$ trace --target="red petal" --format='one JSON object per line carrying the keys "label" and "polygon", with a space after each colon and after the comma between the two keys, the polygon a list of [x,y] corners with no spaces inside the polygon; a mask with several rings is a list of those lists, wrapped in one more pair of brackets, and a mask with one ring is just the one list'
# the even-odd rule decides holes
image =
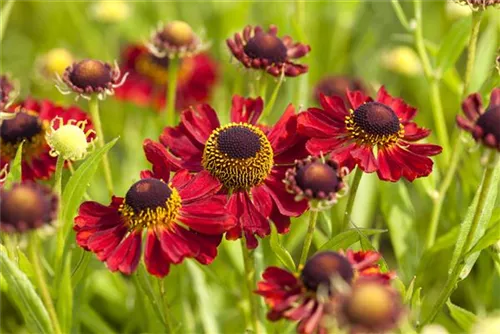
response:
{"label": "red petal", "polygon": [[268,267],[262,274],[263,279],[269,282],[285,287],[292,287],[300,283],[299,282],[298,279],[291,273],[283,269],[276,267]]}
{"label": "red petal", "polygon": [[160,137],[160,141],[167,149],[167,157],[172,164],[173,164],[172,169],[176,170],[177,169],[184,168],[193,171],[198,171],[202,170],[201,162],[203,153],[204,143],[203,145],[198,142],[188,134],[186,130],[182,124],[174,128],[165,128]]}
{"label": "red petal", "polygon": [[412,122],[410,122],[404,125],[404,135],[403,139],[409,141],[416,141],[422,139],[426,137],[430,134],[430,130],[423,128],[418,127],[416,123]]}
{"label": "red petal", "polygon": [[477,93],[473,93],[475,94],[471,94],[463,101],[462,105],[462,109],[467,118],[471,121],[475,123],[483,111],[482,102],[481,96]]}
{"label": "red petal", "polygon": [[384,149],[378,151],[378,156],[377,156],[379,168],[377,171],[379,178],[383,180],[395,182],[401,178],[403,166],[400,162],[394,155],[393,149],[388,148]]}
{"label": "red petal", "polygon": [[289,232],[290,231],[290,227],[291,221],[289,216],[284,215],[279,211],[278,207],[274,205],[271,213],[269,217],[273,222],[277,228],[277,232],[281,234],[285,234]]}
{"label": "red petal", "polygon": [[141,233],[132,232],[125,238],[112,254],[108,257],[106,261],[108,268],[112,271],[118,270],[123,273],[128,275],[132,273],[136,269],[140,259],[141,253]]}
{"label": "red petal", "polygon": [[190,228],[198,232],[211,235],[220,235],[236,225],[236,218],[226,212],[225,206],[226,202],[226,196],[218,196],[199,202],[195,202],[190,205],[183,205],[179,212],[178,220]]}
{"label": "red petal", "polygon": [[376,101],[386,105],[390,107],[403,122],[411,120],[415,117],[417,111],[416,108],[410,106],[405,103],[402,99],[398,98],[394,98],[390,95],[386,91],[384,86],[381,86],[378,92]]}
{"label": "red petal", "polygon": [[149,139],[146,139],[143,144],[143,148],[147,159],[152,165],[153,172],[155,178],[161,179],[168,184],[170,177],[170,167],[171,165],[167,156],[167,152],[164,146],[159,143],[153,141]]}
{"label": "red petal", "polygon": [[348,88],[347,91],[346,95],[349,102],[353,110],[357,109],[359,106],[365,103],[372,101],[372,99],[364,94],[363,91],[350,91]]}
{"label": "red petal", "polygon": [[120,243],[125,236],[127,232],[127,228],[123,225],[119,225],[105,230],[100,230],[94,233],[89,237],[87,242],[87,246],[92,252],[96,253],[97,257],[102,261],[106,260],[109,256],[116,248]]}
{"label": "red petal", "polygon": [[308,204],[306,200],[301,201],[297,202],[294,198],[294,195],[287,192],[286,189],[285,184],[283,183],[285,168],[274,168],[272,172],[266,179],[264,182],[264,186],[273,200],[279,210],[283,215],[296,217],[302,214],[308,208]]}
{"label": "red petal", "polygon": [[219,127],[220,125],[216,112],[207,104],[197,105],[196,109],[187,109],[181,113],[181,121],[183,125],[189,132],[200,144],[204,145],[208,139],[213,130]]}
{"label": "red petal", "polygon": [[500,87],[499,89],[498,87],[493,89],[490,96],[490,100],[489,105],[491,109],[494,106],[500,105]]}
{"label": "red petal", "polygon": [[349,115],[349,113],[345,106],[345,105],[341,97],[335,96],[326,96],[320,92],[320,103],[324,110],[324,112],[338,123],[342,123],[345,121],[345,117]]}
{"label": "red petal", "polygon": [[153,275],[161,278],[165,276],[169,273],[170,262],[166,255],[163,251],[160,242],[157,238],[153,230],[148,230],[145,248],[144,261],[148,272]]}
{"label": "red petal", "polygon": [[378,168],[378,163],[374,155],[371,147],[367,146],[361,146],[355,145],[350,152],[351,156],[356,160],[359,166],[363,171],[368,173],[375,172]]}
{"label": "red petal", "polygon": [[334,136],[344,128],[345,124],[332,118],[321,109],[314,108],[310,108],[305,112],[303,112],[298,115],[298,125],[297,129],[300,133],[314,138],[319,137],[329,137]]}
{"label": "red petal", "polygon": [[248,123],[256,125],[259,118],[262,113],[263,109],[263,100],[259,97],[255,99],[249,98],[244,98],[238,95],[234,95],[232,99],[231,118],[231,122],[240,123]]}
{"label": "red petal", "polygon": [[436,155],[442,152],[442,147],[438,146],[439,145],[427,144],[410,144],[405,148],[408,150],[414,153],[419,155],[432,156]]}
{"label": "red petal", "polygon": [[312,138],[306,143],[306,147],[309,152],[314,155],[327,154],[333,151],[341,152],[345,150],[344,147],[349,141],[347,137],[332,137],[330,138]]}
{"label": "red petal", "polygon": [[185,257],[193,257],[199,254],[199,245],[193,244],[189,239],[189,234],[185,229],[176,225],[170,230],[164,229],[160,229],[158,232],[162,250],[171,263],[177,264],[182,262]]}
{"label": "red petal", "polygon": [[[190,204],[188,203],[199,201],[212,195],[218,192],[221,188],[222,184],[207,171],[203,171],[193,176],[195,177],[190,178],[189,183],[181,184],[173,184],[179,192],[183,204]],[[175,181],[180,180],[180,179],[175,179]]]}

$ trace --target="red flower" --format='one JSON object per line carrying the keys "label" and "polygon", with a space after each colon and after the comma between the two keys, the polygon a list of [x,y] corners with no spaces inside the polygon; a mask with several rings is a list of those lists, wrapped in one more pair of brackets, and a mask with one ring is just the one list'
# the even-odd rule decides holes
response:
{"label": "red flower", "polygon": [[166,128],[160,138],[161,143],[167,147],[169,161],[174,165],[174,169],[187,169],[192,172],[208,171],[219,180],[224,187],[223,191],[230,194],[228,208],[238,219],[238,224],[225,235],[229,239],[238,239],[244,234],[249,248],[256,248],[258,243],[255,234],[263,238],[271,233],[268,217],[274,222],[279,233],[289,232],[290,216],[298,216],[307,209],[307,201],[295,202],[292,194],[287,193],[283,180],[289,164],[308,155],[304,148],[305,138],[296,133],[297,119],[294,107],[289,105],[281,119],[271,129],[257,123],[263,109],[263,102],[261,98],[247,99],[235,95],[232,102],[231,123],[221,127],[216,112],[208,105],[201,105],[182,112],[180,126]]}
{"label": "red flower", "polygon": [[171,264],[179,264],[186,258],[194,258],[203,264],[210,264],[217,255],[217,249],[223,233],[235,225],[235,219],[225,211],[226,200],[224,196],[215,195],[222,185],[207,172],[201,172],[194,176],[185,170],[180,170],[171,179],[169,163],[166,158],[166,149],[159,144],[146,140],[144,146],[146,157],[152,164],[152,171],[142,171],[141,180],[133,184],[124,198],[113,196],[110,206],[106,206],[91,201],[82,203],[74,227],[78,244],[85,249],[96,253],[98,259],[106,263],[111,272],[118,270],[125,274],[131,274],[136,268],[140,259],[142,244],[142,232],[146,230],[146,239],[144,261],[148,272],[159,277],[167,275]]}
{"label": "red flower", "polygon": [[429,136],[430,130],[418,127],[416,123],[412,121],[416,114],[417,110],[407,105],[403,100],[391,97],[382,86],[375,101],[360,91],[351,92],[347,90],[347,96],[351,109],[347,109],[340,97],[334,97],[321,96],[321,108],[311,108],[306,112],[300,114],[298,122],[298,131],[312,138],[307,143],[306,147],[314,155],[330,153],[335,160],[352,171],[356,165],[365,172],[370,173],[376,171],[380,179],[394,182],[403,177],[412,182],[415,178],[429,175],[432,171],[433,161],[428,157],[438,154],[443,150],[440,146],[429,144],[414,144],[413,142]]}
{"label": "red flower", "polygon": [[[124,49],[122,53],[121,68],[123,72],[128,72],[129,76],[123,85],[114,91],[118,99],[130,101],[140,106],[151,106],[160,111],[164,106],[166,98],[166,88],[168,76],[168,58],[159,58],[150,53],[146,47],[141,45],[130,45]],[[176,109],[183,109],[188,107],[193,104],[204,102],[208,99],[215,84],[217,73],[217,65],[207,54],[200,54],[193,57],[182,58],[178,76],[176,99]]]}
{"label": "red flower", "polygon": [[[83,120],[87,121],[84,132],[86,132],[93,128],[91,121],[87,114],[77,107],[73,106],[66,108],[58,106],[47,100],[39,101],[32,99],[27,99],[19,104],[10,108],[10,112],[20,108],[14,119],[4,120],[1,125],[0,141],[1,145],[1,168],[12,161],[16,153],[20,143],[25,140],[23,147],[22,174],[22,180],[49,179],[55,170],[56,162],[56,158],[49,155],[50,149],[45,140],[45,133],[49,129],[51,121],[57,117],[61,117],[65,123],[70,120],[74,120],[79,121]],[[55,129],[59,127],[59,122],[55,122]],[[94,136],[89,136],[90,141]]]}
{"label": "red flower", "polygon": [[495,88],[491,93],[490,102],[488,108],[484,111],[481,97],[478,93],[470,94],[462,104],[462,108],[467,118],[458,115],[456,119],[458,126],[471,133],[476,140],[491,148],[496,149],[500,152],[500,88]]}
{"label": "red flower", "polygon": [[260,26],[253,27],[249,25],[244,28],[242,33],[236,33],[233,39],[227,39],[226,42],[233,55],[247,68],[262,69],[274,76],[278,77],[284,72],[285,76],[295,77],[308,71],[307,65],[297,64],[291,60],[303,57],[311,50],[310,46],[300,43],[294,43],[290,36],[285,36],[280,39],[277,35],[278,28],[272,24],[266,33]]}
{"label": "red flower", "polygon": [[[358,269],[359,263],[352,259],[357,258],[366,258],[363,252],[357,252],[347,251],[351,256],[345,256],[340,253],[332,252],[321,252],[308,259],[299,277],[283,269],[272,267],[267,268],[263,274],[263,281],[258,282],[258,288],[255,292],[264,297],[266,303],[271,307],[266,317],[271,321],[277,321],[281,319],[286,319],[294,321],[299,321],[297,329],[298,333],[308,334],[313,333],[328,333],[322,321],[330,300],[336,296],[342,287],[341,283],[350,285],[356,282],[371,279],[372,275]],[[380,269],[373,261],[369,263],[375,268]],[[378,255],[377,260],[381,257],[378,253],[372,252]],[[375,256],[370,258],[374,260]]]}

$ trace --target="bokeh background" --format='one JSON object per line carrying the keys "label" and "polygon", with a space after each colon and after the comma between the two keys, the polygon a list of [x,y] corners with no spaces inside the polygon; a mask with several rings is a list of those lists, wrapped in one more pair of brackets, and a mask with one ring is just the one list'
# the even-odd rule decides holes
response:
{"label": "bokeh background", "polygon": [[[76,103],[87,110],[86,100],[74,102],[73,96],[63,96],[55,89],[53,80],[40,74],[40,65],[43,55],[55,48],[67,49],[76,59],[95,58],[111,62],[120,59],[120,52],[127,44],[145,42],[158,23],[176,19],[186,21],[212,45],[208,51],[218,62],[218,82],[209,101],[223,120],[227,120],[232,94],[250,95],[249,83],[259,78],[232,59],[224,41],[248,24],[266,26],[276,24],[280,35],[290,34],[295,40],[311,45],[312,52],[301,61],[309,65],[309,73],[298,78],[287,78],[280,91],[271,119],[277,119],[289,102],[303,109],[317,104],[312,95],[315,84],[326,75],[345,75],[360,78],[373,93],[382,83],[392,95],[401,96],[410,104],[418,107],[417,123],[434,129],[428,85],[413,47],[413,36],[405,32],[397,18],[390,3],[381,1],[311,2],[204,1],[99,3],[88,1],[15,1],[0,50],[0,71],[18,80],[21,99],[27,96],[56,101],[65,105]],[[460,222],[480,182],[482,150],[469,143],[470,148],[445,201],[438,242],[431,252],[422,253],[432,202],[431,197],[442,174],[442,158],[437,157],[437,168],[431,177],[410,184],[402,181],[396,184],[380,182],[375,175],[364,176],[356,201],[353,221],[358,227],[381,228],[389,231],[372,238],[373,245],[381,250],[389,264],[407,286],[414,276],[422,290],[424,312],[443,284]],[[239,243],[224,241],[220,249],[220,255],[210,267],[203,267],[192,262],[174,267],[167,279],[168,298],[179,333],[242,333],[248,311],[242,278],[243,267]],[[135,288],[134,279],[111,273],[98,261],[92,261],[83,282],[74,290],[74,332],[125,333],[164,331],[150,304],[137,296],[143,293]],[[153,110],[118,101],[111,97],[100,105],[106,141],[120,135],[120,140],[110,153],[116,192],[120,197],[139,176],[139,171],[147,167],[142,150],[142,141],[146,138],[158,139],[165,120]],[[454,303],[479,314],[484,314],[500,308],[500,281],[498,273],[492,275],[493,261],[488,255],[481,255],[473,272],[454,295]],[[495,62],[500,36],[500,17],[498,10],[490,9],[481,25],[475,70],[472,76],[471,91],[479,91],[485,98],[495,83]],[[423,31],[429,53],[435,57],[446,34],[470,18],[470,8],[443,1],[425,1],[423,5]],[[452,138],[456,138],[455,117],[459,111],[466,54],[461,54],[455,66],[442,75],[441,94],[447,125]],[[23,332],[23,319],[2,292],[1,332]],[[292,232],[282,238],[282,244],[297,258],[306,228],[305,218],[292,222]],[[331,237],[330,220],[340,220],[346,200],[341,200],[330,216],[322,216],[314,242],[316,248]],[[260,271],[266,265],[281,265],[270,250],[269,240],[263,240],[256,256]],[[98,174],[89,186],[89,196],[102,202],[108,202],[103,176]],[[449,316],[441,314],[437,321],[457,334],[460,326]],[[267,324],[269,333],[293,332],[293,324]],[[276,78],[264,75],[259,80],[268,80],[268,98],[276,83]],[[408,17],[413,17],[413,6],[403,1],[402,5]],[[82,251],[75,246],[73,263],[77,263]],[[491,220],[500,220],[498,205]],[[52,247],[49,236],[45,241],[46,247]],[[428,141],[437,142],[434,133]]]}

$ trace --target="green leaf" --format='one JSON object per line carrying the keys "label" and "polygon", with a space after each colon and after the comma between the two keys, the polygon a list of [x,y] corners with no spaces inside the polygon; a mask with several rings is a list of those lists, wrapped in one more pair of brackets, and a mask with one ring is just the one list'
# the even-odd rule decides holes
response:
{"label": "green leaf", "polygon": [[453,66],[462,52],[466,45],[468,40],[471,27],[471,21],[470,17],[465,17],[453,24],[453,26],[449,28],[448,32],[443,39],[436,58],[437,66],[441,73],[445,73],[451,66]]}
{"label": "green leaf", "polygon": [[271,223],[271,231],[270,244],[271,248],[281,262],[291,271],[295,272],[296,268],[295,262],[289,252],[281,245],[279,241],[279,237],[275,226]]}
{"label": "green leaf", "polygon": [[415,273],[419,259],[416,250],[418,247],[418,242],[417,233],[415,225],[415,218],[416,214],[406,186],[402,181],[397,183],[385,183],[381,184],[381,210],[387,224],[392,245],[399,265],[400,271],[403,281],[407,281]]}
{"label": "green leaf", "polygon": [[71,256],[67,256],[63,269],[62,277],[58,288],[57,301],[56,308],[59,321],[63,333],[69,333],[71,330],[72,319],[73,303],[73,290],[71,282]]}
{"label": "green leaf", "polygon": [[481,251],[494,244],[500,240],[500,221],[495,224],[486,231],[486,232],[466,255],[466,257],[476,252]]}
{"label": "green leaf", "polygon": [[361,231],[365,236],[388,232],[384,229],[378,229],[358,228],[360,229],[352,228],[354,229],[349,229],[339,234],[332,238],[324,244],[319,248],[320,251],[325,250],[338,250],[345,249],[352,245],[360,240],[359,236]]}
{"label": "green leaf", "polygon": [[200,319],[205,333],[221,333],[217,325],[216,318],[215,310],[211,305],[209,291],[208,287],[205,280],[205,276],[202,270],[198,268],[196,264],[191,261],[187,261],[187,267],[190,274],[192,278],[193,287],[195,291],[197,298],[197,303],[199,314]]}
{"label": "green leaf", "polygon": [[417,320],[420,318],[420,314],[422,306],[421,293],[422,289],[420,286],[413,294],[411,300],[411,308],[412,312]]}
{"label": "green leaf", "polygon": [[84,305],[81,310],[79,316],[80,322],[91,330],[91,332],[96,333],[106,334],[111,333],[116,333],[110,326],[95,310],[88,305]]}
{"label": "green leaf", "polygon": [[474,70],[472,74],[471,82],[469,91],[472,92],[478,91],[487,78],[491,75],[493,71],[497,72],[494,67],[496,53],[498,46],[498,24],[497,20],[491,20],[488,26],[480,38],[478,42],[474,67]]}
{"label": "green leaf", "polygon": [[35,291],[34,287],[26,275],[16,267],[16,265],[7,257],[6,253],[2,251],[0,254],[0,260],[1,274],[7,283],[8,285],[8,295],[14,302],[25,319],[28,331],[34,333],[53,333],[48,313],[41,300]]}
{"label": "green leaf", "polygon": [[412,298],[414,293],[414,289],[415,285],[416,277],[414,277],[411,282],[408,288],[405,293],[404,299],[404,303],[408,305],[409,304],[410,304]]}
{"label": "green leaf", "polygon": [[23,140],[19,145],[18,150],[17,148],[16,154],[10,165],[9,172],[5,181],[3,188],[8,189],[10,188],[12,184],[21,181],[22,173],[22,154],[24,142]]}
{"label": "green leaf", "polygon": [[448,300],[447,305],[450,311],[451,316],[461,328],[463,331],[469,333],[472,328],[473,325],[476,321],[476,316],[472,313],[460,307],[455,305]]}
{"label": "green leaf", "polygon": [[163,313],[163,303],[161,297],[154,289],[149,278],[149,276],[143,266],[144,265],[139,265],[136,273],[134,276],[136,282],[140,288],[146,295],[148,299],[160,322],[167,326],[164,320]]}

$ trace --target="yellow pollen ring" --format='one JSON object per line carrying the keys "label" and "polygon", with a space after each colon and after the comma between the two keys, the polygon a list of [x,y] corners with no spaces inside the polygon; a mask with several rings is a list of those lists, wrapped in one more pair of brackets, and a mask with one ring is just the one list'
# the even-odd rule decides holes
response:
{"label": "yellow pollen ring", "polygon": [[[202,166],[221,182],[227,189],[248,189],[262,183],[271,172],[274,162],[274,153],[271,145],[266,135],[257,127],[247,123],[230,123],[214,130],[211,134],[205,145],[202,161]],[[218,147],[218,137],[221,132],[232,127],[245,127],[254,133],[259,137],[260,147],[254,157],[246,158],[232,158],[225,153],[220,151]]]}
{"label": "yellow pollen ring", "polygon": [[46,120],[42,120],[38,118],[39,116],[36,112],[23,110],[25,111],[16,110],[16,112],[24,112],[32,116],[37,117],[41,124],[41,131],[35,135],[30,138],[24,138],[15,143],[12,143],[4,141],[0,138],[1,151],[1,156],[6,160],[12,160],[15,156],[20,143],[24,140],[22,156],[24,161],[30,161],[34,157],[38,156],[44,149],[44,145],[46,144],[45,138],[45,134],[49,126],[49,122]]}
{"label": "yellow pollen ring", "polygon": [[359,125],[355,123],[354,118],[354,110],[350,109],[350,113],[345,119],[346,128],[349,132],[352,138],[359,144],[363,145],[367,144],[370,146],[389,146],[396,143],[399,140],[404,137],[404,133],[405,133],[403,124],[401,124],[401,119],[399,119],[400,124],[399,125],[400,129],[397,133],[389,135],[376,135],[368,133],[362,129]]}
{"label": "yellow pollen ring", "polygon": [[171,190],[171,194],[164,206],[160,206],[155,208],[148,208],[135,213],[133,208],[124,201],[120,206],[118,210],[128,226],[130,231],[135,230],[139,230],[152,227],[159,227],[168,228],[172,226],[176,219],[179,211],[182,205],[182,200],[177,190],[176,190],[170,182],[169,187]]}

